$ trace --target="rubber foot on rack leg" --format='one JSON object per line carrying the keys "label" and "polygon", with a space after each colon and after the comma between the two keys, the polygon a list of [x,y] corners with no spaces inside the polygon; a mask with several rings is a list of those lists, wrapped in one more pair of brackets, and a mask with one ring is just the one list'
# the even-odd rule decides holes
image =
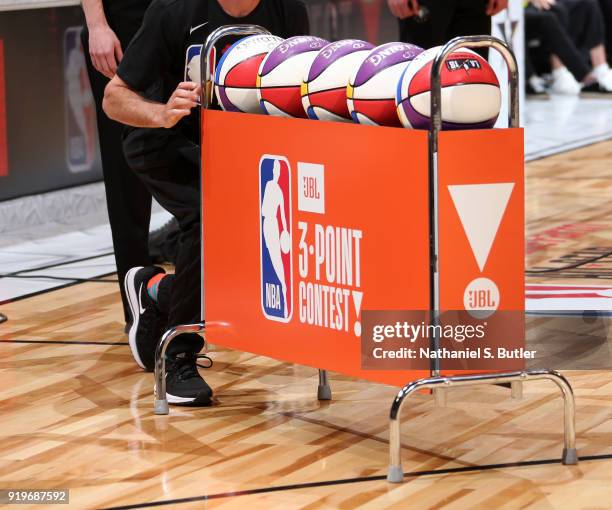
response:
{"label": "rubber foot on rack leg", "polygon": [[564,448],[562,458],[562,463],[565,465],[573,465],[578,464],[578,460],[577,451],[575,448]]}
{"label": "rubber foot on rack leg", "polygon": [[169,413],[169,409],[168,402],[165,398],[161,400],[155,399],[154,409],[154,413],[157,415],[168,415]]}
{"label": "rubber foot on rack leg", "polygon": [[404,476],[403,471],[401,466],[396,466],[390,465],[388,469],[387,481],[391,483],[402,483]]}
{"label": "rubber foot on rack leg", "polygon": [[322,385],[324,386],[319,385],[318,388],[318,400],[323,401],[333,400],[332,399],[331,387],[328,385]]}

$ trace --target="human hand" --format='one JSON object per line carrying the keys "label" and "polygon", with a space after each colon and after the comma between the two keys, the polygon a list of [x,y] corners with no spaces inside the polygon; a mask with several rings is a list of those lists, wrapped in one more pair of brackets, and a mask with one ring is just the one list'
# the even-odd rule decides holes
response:
{"label": "human hand", "polygon": [[91,29],[89,33],[89,52],[94,68],[110,79],[116,74],[117,67],[123,56],[121,44],[113,30],[107,25],[100,25]]}
{"label": "human hand", "polygon": [[487,16],[492,16],[502,11],[508,7],[508,0],[488,0],[486,11]]}
{"label": "human hand", "polygon": [[549,10],[552,6],[556,4],[556,0],[530,0],[532,4],[535,7],[539,10]]}
{"label": "human hand", "polygon": [[388,6],[392,14],[396,17],[400,19],[405,19],[414,16],[418,13],[420,8],[418,0],[387,0]]}
{"label": "human hand", "polygon": [[177,87],[162,110],[161,117],[159,124],[166,128],[170,128],[174,126],[184,117],[188,116],[193,108],[200,104],[201,85],[194,82],[181,82]]}

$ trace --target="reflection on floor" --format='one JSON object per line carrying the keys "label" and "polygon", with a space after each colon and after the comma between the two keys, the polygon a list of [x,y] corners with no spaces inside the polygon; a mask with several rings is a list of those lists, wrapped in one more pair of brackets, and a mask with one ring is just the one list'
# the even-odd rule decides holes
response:
{"label": "reflection on floor", "polygon": [[525,154],[528,161],[591,144],[595,142],[612,138],[612,99],[607,99],[603,97],[589,97],[551,96],[550,99],[538,100],[540,99],[527,100],[524,110],[525,132]]}
{"label": "reflection on floor", "polygon": [[[4,240],[0,255],[0,273],[4,275],[19,273],[18,277],[0,277],[0,304],[12,300],[69,284],[75,281],[55,280],[43,277],[37,278],[29,278],[39,275],[58,277],[91,278],[116,272],[110,229],[108,223],[95,215],[88,218],[80,218],[74,223],[51,223],[42,227],[37,227],[6,235],[12,242]],[[170,216],[164,211],[153,213],[151,221],[152,229],[161,226]]]}

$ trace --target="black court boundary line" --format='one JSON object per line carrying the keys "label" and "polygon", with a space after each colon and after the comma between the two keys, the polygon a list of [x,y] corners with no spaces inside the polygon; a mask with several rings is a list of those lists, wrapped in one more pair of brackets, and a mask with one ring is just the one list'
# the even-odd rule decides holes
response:
{"label": "black court boundary line", "polygon": [[110,346],[129,345],[129,342],[110,342],[82,341],[70,341],[48,340],[21,340],[23,339],[6,340],[2,339],[0,343],[6,343],[29,344],[43,344],[78,345],[103,345]]}
{"label": "black court boundary line", "polygon": [[[43,271],[49,269],[57,268],[63,266],[75,263],[83,262],[112,255],[114,255],[114,251],[80,258],[61,262],[58,262],[34,268],[17,271],[1,275],[0,279],[5,278],[17,277],[23,273]],[[46,289],[0,301],[0,305],[7,304],[43,294],[57,290],[60,290],[81,283],[87,283],[85,282],[76,281],[58,285],[50,289]],[[116,274],[116,270],[115,272],[107,273],[93,278],[104,278]]]}
{"label": "black court boundary line", "polygon": [[[61,284],[55,287],[49,288],[12,298],[0,301],[0,305],[4,305],[9,304],[48,293],[68,288],[77,285],[90,283],[85,281],[73,281],[65,284]],[[108,277],[116,274],[116,270],[112,272],[93,277],[96,279]],[[44,276],[41,275],[40,278],[44,280]],[[117,283],[115,282],[109,281],[108,283]]]}
{"label": "black court boundary line", "polygon": [[34,272],[55,268],[70,264],[88,261],[98,258],[102,258],[108,256],[114,255],[114,251],[105,253],[69,260],[63,261],[41,266],[36,268],[25,269],[2,274],[0,278],[8,278],[13,277],[19,275],[23,273]]}
{"label": "black court boundary line", "polygon": [[[293,490],[360,483],[386,480],[386,475],[376,475],[378,476],[361,477],[277,486],[207,495],[145,503],[112,507],[105,507],[99,510],[128,510],[181,504],[193,502],[269,493]],[[541,459],[543,460],[521,461],[523,462],[493,464],[481,466],[468,466],[435,470],[428,470],[406,473],[403,478],[408,478],[485,471],[491,470],[556,464],[560,463],[560,459]],[[580,462],[612,459],[612,454],[579,457]]]}

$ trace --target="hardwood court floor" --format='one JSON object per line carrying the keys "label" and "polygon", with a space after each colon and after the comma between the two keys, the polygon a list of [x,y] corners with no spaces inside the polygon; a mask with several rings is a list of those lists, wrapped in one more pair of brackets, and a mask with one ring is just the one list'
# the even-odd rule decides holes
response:
{"label": "hardwood court floor", "polygon": [[[566,372],[576,391],[578,446],[582,461],[578,466],[564,467],[557,462],[562,448],[562,403],[556,389],[546,381],[526,384],[524,400],[512,401],[507,390],[497,387],[452,390],[446,407],[436,407],[428,395],[417,395],[406,410],[402,436],[404,469],[411,474],[401,486],[384,482],[388,460],[387,410],[397,389],[332,375],[334,401],[322,404],[316,400],[317,371],[243,353],[224,350],[214,353],[215,366],[204,374],[217,393],[220,405],[209,409],[172,408],[170,417],[152,414],[152,376],[136,370],[123,334],[116,286],[89,282],[2,306],[10,321],[0,326],[0,488],[70,488],[71,508],[107,508],[166,502],[162,508],[195,509],[355,509],[609,509],[612,505],[612,375],[608,372]],[[612,176],[609,167],[612,141],[528,165],[528,236],[545,245],[529,254],[527,266],[550,266],[559,257],[585,248],[611,246],[610,229],[579,231],[573,238],[554,228],[565,225],[612,224]],[[579,277],[545,273],[529,281],[605,283],[600,277],[606,266],[600,262]]]}
{"label": "hardwood court floor", "polygon": [[[612,142],[610,141],[547,158],[527,164],[526,172],[527,268],[557,268],[612,252]],[[601,260],[575,269],[529,277],[527,282],[545,281],[549,283],[594,284],[610,284],[612,280],[612,255]]]}

